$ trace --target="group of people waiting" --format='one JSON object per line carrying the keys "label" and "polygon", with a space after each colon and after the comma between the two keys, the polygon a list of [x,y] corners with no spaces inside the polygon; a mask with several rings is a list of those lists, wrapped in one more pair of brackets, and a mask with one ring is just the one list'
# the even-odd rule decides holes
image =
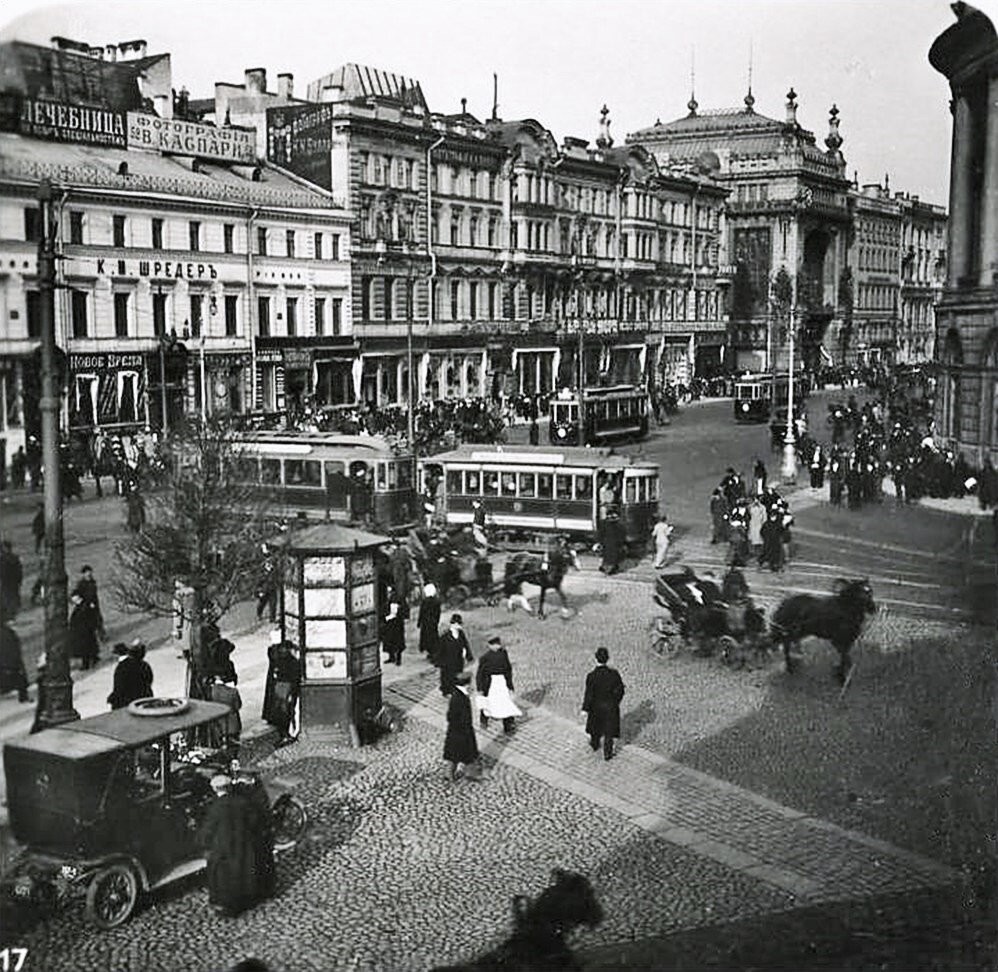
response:
{"label": "group of people waiting", "polygon": [[788,501],[776,489],[768,484],[768,474],[763,462],[758,458],[754,464],[751,484],[747,489],[745,481],[733,467],[729,467],[710,497],[710,511],[712,526],[711,543],[729,545],[728,565],[738,568],[747,566],[754,560],[760,568],[767,567],[773,571],[781,571],[789,558],[793,520]]}

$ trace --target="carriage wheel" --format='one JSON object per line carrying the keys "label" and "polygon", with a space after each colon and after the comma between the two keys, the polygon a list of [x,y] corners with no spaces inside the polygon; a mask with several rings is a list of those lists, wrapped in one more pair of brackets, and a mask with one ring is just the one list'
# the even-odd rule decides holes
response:
{"label": "carriage wheel", "polygon": [[722,635],[717,638],[716,644],[721,660],[724,664],[735,667],[745,667],[745,655],[740,649],[740,644],[738,640],[730,635]]}
{"label": "carriage wheel", "polygon": [[274,846],[277,851],[288,849],[296,845],[303,835],[308,821],[307,813],[304,806],[297,798],[290,794],[284,794],[276,800],[271,809],[274,837]]}
{"label": "carriage wheel", "polygon": [[89,921],[97,927],[106,930],[122,925],[131,915],[138,900],[139,884],[136,873],[130,865],[123,863],[116,863],[100,869],[88,885],[86,896],[86,915]]}

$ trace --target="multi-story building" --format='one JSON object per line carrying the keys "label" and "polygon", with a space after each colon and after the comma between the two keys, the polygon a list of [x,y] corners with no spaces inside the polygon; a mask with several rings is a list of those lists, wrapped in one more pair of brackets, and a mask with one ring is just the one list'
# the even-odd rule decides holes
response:
{"label": "multi-story building", "polygon": [[901,206],[901,277],[899,326],[896,359],[901,364],[917,364],[933,361],[935,346],[935,306],[941,296],[946,273],[946,237],[947,215],[944,207],[923,201],[916,195],[894,193]]}
{"label": "multi-story building", "polygon": [[995,288],[998,271],[998,108],[998,36],[990,19],[967,3],[957,3],[953,8],[958,20],[937,38],[929,51],[929,62],[951,83],[953,120],[946,281],[936,312],[935,358],[939,374],[936,399],[936,432],[946,445],[961,452],[970,462],[998,461],[998,295]]}
{"label": "multi-story building", "polygon": [[452,115],[430,112],[418,81],[370,68],[349,64],[309,85],[310,106],[268,111],[268,155],[271,160],[346,199],[356,218],[352,259],[355,334],[361,347],[361,387],[366,401],[401,401],[407,391],[410,336],[416,394],[426,397],[544,391],[577,383],[581,343],[584,382],[639,380],[659,374],[683,378],[721,368],[725,330],[717,288],[718,233],[724,190],[707,174],[670,171],[637,146],[614,148],[605,111],[596,143],[566,137],[560,147],[551,133],[536,121],[479,120],[465,108]]}
{"label": "multi-story building", "polygon": [[741,108],[701,111],[693,96],[688,104],[688,114],[669,123],[660,122],[627,136],[628,144],[645,147],[663,166],[698,165],[729,191],[724,214],[721,261],[732,281],[728,305],[737,367],[755,369],[785,360],[784,328],[774,327],[772,287],[782,267],[792,285],[791,309],[797,318],[800,342],[797,346],[806,366],[815,367],[823,358],[828,361],[840,320],[839,283],[847,262],[850,219],[838,108],[832,106],[824,151],[816,143],[815,136],[797,122],[798,98],[792,88],[788,93],[783,122],[757,113],[750,89]]}
{"label": "multi-story building", "polygon": [[[38,430],[40,309],[37,258],[40,224],[37,197],[42,179],[51,182],[56,198],[58,269],[55,309],[56,341],[67,357],[68,408],[63,422],[70,434],[113,430],[126,434],[170,425],[185,413],[285,411],[309,393],[329,403],[355,401],[349,283],[350,224],[346,212],[329,193],[258,160],[254,130],[209,126],[174,116],[173,102],[141,98],[145,66],[128,61],[98,61],[89,53],[19,44],[0,47],[8,81],[0,140],[0,431],[7,457]],[[142,59],[162,75],[163,58]]]}
{"label": "multi-story building", "polygon": [[852,232],[849,258],[852,286],[851,320],[843,307],[844,322],[839,332],[839,347],[833,351],[841,355],[841,363],[871,364],[893,362],[898,339],[901,304],[902,211],[900,201],[891,197],[887,177],[883,184],[865,184],[849,193],[852,215]]}

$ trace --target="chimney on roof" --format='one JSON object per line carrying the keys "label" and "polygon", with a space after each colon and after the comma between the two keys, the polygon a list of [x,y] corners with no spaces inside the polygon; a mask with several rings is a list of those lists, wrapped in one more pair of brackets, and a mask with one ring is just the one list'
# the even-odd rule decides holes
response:
{"label": "chimney on roof", "polygon": [[135,39],[137,40],[125,41],[118,44],[118,49],[121,55],[122,60],[146,57],[148,45],[146,39]]}
{"label": "chimney on roof", "polygon": [[116,62],[118,50],[116,44],[107,44],[105,50],[106,60],[112,63]]}
{"label": "chimney on roof", "polygon": [[797,123],[797,95],[794,89],[791,87],[787,94],[785,124],[795,126]]}
{"label": "chimney on roof", "polygon": [[266,68],[255,68],[245,70],[245,89],[247,93],[255,93],[262,94],[266,93]]}
{"label": "chimney on roof", "polygon": [[286,72],[277,75],[278,96],[290,100],[293,98],[293,74]]}

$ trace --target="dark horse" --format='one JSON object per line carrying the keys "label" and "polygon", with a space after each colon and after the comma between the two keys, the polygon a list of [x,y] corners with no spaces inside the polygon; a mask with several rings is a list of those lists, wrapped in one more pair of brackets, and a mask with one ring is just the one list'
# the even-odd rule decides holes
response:
{"label": "dark horse", "polygon": [[532,970],[539,972],[580,968],[566,941],[566,937],[582,924],[593,928],[603,920],[603,911],[587,877],[555,868],[552,873],[552,884],[534,900],[522,895],[514,896],[512,903],[514,929],[510,937],[495,949],[469,962],[457,965],[436,967],[433,972],[525,972]]}
{"label": "dark horse", "polygon": [[509,609],[513,610],[515,600],[519,601],[529,613],[530,607],[521,589],[524,582],[540,587],[540,596],[538,612],[539,619],[544,617],[544,603],[546,590],[551,589],[558,593],[563,611],[568,611],[568,602],[562,590],[562,582],[569,567],[580,567],[575,552],[566,546],[557,546],[545,556],[526,552],[516,553],[505,563],[503,593],[508,600]]}
{"label": "dark horse", "polygon": [[782,601],[771,618],[771,633],[775,643],[783,644],[787,672],[794,671],[794,662],[791,657],[791,649],[807,636],[815,636],[829,641],[838,652],[840,659],[837,675],[840,682],[844,682],[852,666],[850,651],[858,636],[867,615],[875,613],[876,607],[868,579],[847,580],[840,579],[835,582],[832,596],[793,595]]}

